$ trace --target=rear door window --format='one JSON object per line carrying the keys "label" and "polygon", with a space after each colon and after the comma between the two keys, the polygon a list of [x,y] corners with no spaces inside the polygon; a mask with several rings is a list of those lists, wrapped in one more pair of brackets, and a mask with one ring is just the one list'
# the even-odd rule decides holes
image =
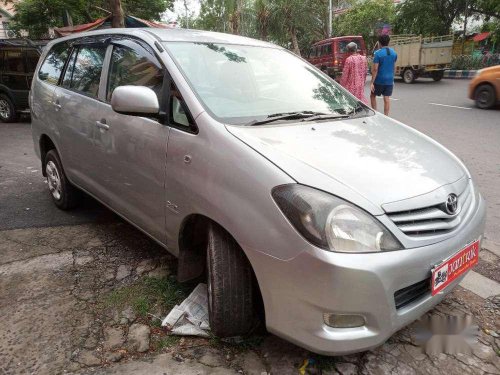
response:
{"label": "rear door window", "polygon": [[46,57],[38,73],[38,77],[42,80],[55,85],[58,83],[60,77],[69,52],[69,46],[65,43],[60,43],[53,46],[51,50]]}
{"label": "rear door window", "polygon": [[321,55],[323,56],[327,56],[331,54],[331,45],[329,44],[325,44],[327,45],[323,45],[321,49]]}
{"label": "rear door window", "polygon": [[62,86],[69,89],[71,84],[72,75],[76,58],[77,52],[78,54],[78,50],[76,47],[72,52],[67,65],[62,82]]}
{"label": "rear door window", "polygon": [[318,47],[316,46],[315,45],[312,49],[311,53],[311,57],[316,57],[317,55]]}
{"label": "rear door window", "polygon": [[[97,98],[99,88],[100,80],[106,48],[105,46],[81,46],[78,50],[72,69],[71,80],[69,87],[71,89],[92,97]],[[72,67],[68,67],[69,70]]]}
{"label": "rear door window", "polygon": [[24,58],[22,49],[16,49],[14,50],[5,50],[4,55],[4,64],[5,66],[4,71],[14,73],[24,73],[25,69]]}

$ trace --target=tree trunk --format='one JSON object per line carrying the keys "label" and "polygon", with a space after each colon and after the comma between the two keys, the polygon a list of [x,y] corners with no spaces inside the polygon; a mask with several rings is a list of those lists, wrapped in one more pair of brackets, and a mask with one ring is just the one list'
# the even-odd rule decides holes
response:
{"label": "tree trunk", "polygon": [[110,6],[112,13],[112,27],[115,28],[121,28],[125,26],[124,19],[124,14],[121,3],[121,0],[110,0]]}
{"label": "tree trunk", "polygon": [[260,30],[260,39],[264,41],[267,41],[268,37],[267,24],[262,24]]}
{"label": "tree trunk", "polygon": [[292,44],[292,48],[293,52],[299,56],[301,56],[297,35],[295,27],[293,27],[293,26],[289,28],[289,32]]}
{"label": "tree trunk", "polygon": [[68,26],[73,26],[73,23],[71,15],[67,9],[63,11],[63,26],[67,27]]}

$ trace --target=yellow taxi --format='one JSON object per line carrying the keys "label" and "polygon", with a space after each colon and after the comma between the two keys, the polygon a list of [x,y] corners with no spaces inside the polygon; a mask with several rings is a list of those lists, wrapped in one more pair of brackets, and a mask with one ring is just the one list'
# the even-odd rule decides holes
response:
{"label": "yellow taxi", "polygon": [[477,107],[483,109],[491,108],[500,102],[500,65],[496,65],[496,66],[485,68],[478,71],[476,76],[471,82],[469,86],[469,98],[475,100]]}

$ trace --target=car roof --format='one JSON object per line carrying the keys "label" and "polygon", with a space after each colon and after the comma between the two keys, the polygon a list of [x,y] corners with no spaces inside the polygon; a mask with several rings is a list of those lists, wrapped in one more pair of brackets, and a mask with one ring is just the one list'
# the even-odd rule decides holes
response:
{"label": "car roof", "polygon": [[274,44],[250,38],[229,34],[214,32],[199,30],[175,28],[166,29],[156,28],[112,28],[74,34],[54,40],[51,45],[58,42],[93,36],[116,34],[139,37],[147,35],[152,36],[159,41],[172,42],[192,42],[211,43],[234,44],[242,45],[281,48]]}

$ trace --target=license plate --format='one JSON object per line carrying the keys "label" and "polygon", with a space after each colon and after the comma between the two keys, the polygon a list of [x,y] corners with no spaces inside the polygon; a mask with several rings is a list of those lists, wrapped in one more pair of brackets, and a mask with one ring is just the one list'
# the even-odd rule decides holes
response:
{"label": "license plate", "polygon": [[432,294],[433,296],[448,286],[451,282],[478,263],[479,251],[479,240],[477,240],[468,245],[450,258],[432,269],[431,288]]}

